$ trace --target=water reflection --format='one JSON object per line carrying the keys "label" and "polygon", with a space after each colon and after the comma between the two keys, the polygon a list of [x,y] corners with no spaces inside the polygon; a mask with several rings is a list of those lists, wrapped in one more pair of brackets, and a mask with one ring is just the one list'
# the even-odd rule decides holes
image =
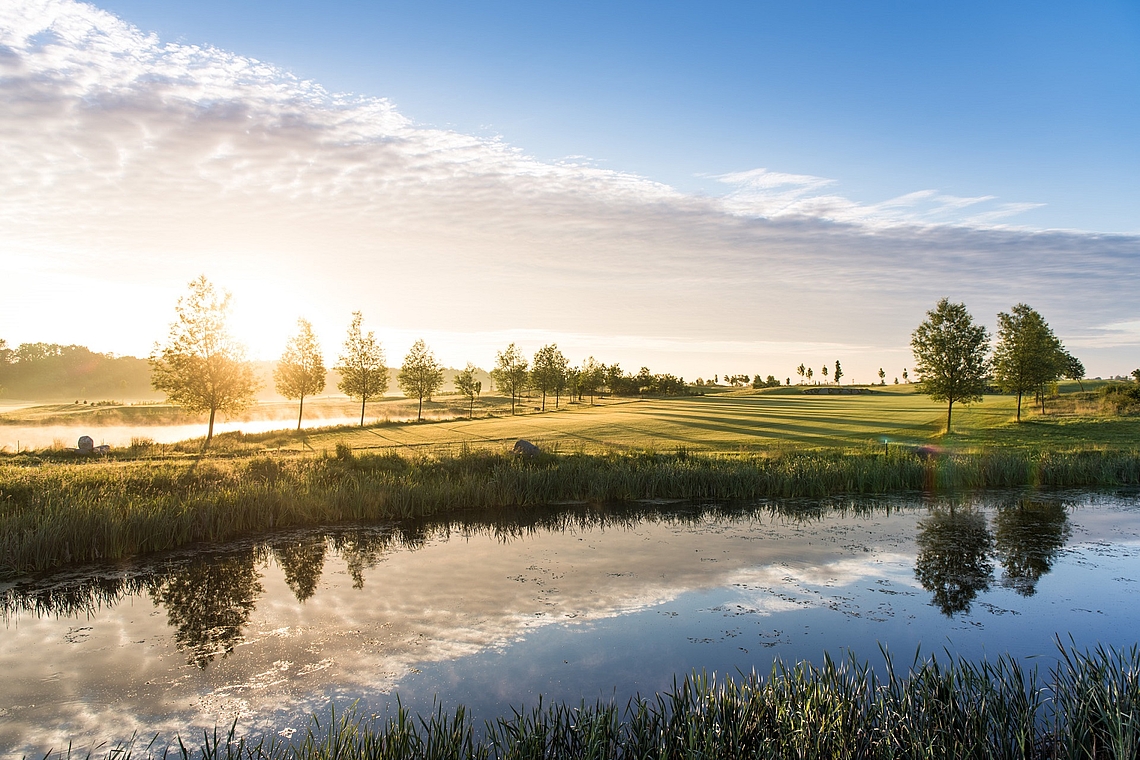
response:
{"label": "water reflection", "polygon": [[993,564],[990,558],[993,548],[993,540],[984,514],[972,508],[956,508],[952,504],[947,508],[939,507],[931,508],[929,515],[918,523],[917,545],[919,550],[915,562],[915,575],[925,589],[932,593],[934,604],[947,616],[969,611],[970,606],[977,594],[989,588],[993,574]]}
{"label": "water reflection", "polygon": [[204,669],[217,655],[227,656],[242,639],[244,629],[263,589],[255,564],[257,552],[251,549],[232,556],[199,558],[161,578],[156,578],[150,593],[155,603],[166,608],[169,625],[175,630],[175,638],[178,648],[186,653],[188,663]]}
{"label": "water reflection", "polygon": [[0,745],[35,750],[69,740],[80,726],[89,726],[100,737],[243,721],[242,725],[299,726],[311,711],[360,699],[370,713],[387,709],[394,691],[413,708],[431,710],[433,698],[465,702],[490,718],[543,695],[576,701],[669,688],[673,674],[699,670],[769,669],[772,657],[817,660],[821,652],[875,652],[878,641],[897,651],[946,647],[971,656],[1001,650],[1036,655],[1049,651],[1054,632],[1083,634],[1105,641],[1133,640],[1139,614],[1130,600],[1140,579],[1140,497],[1107,497],[1099,508],[1090,495],[1019,497],[1006,493],[968,497],[779,502],[742,505],[660,504],[534,508],[481,517],[281,533],[207,553],[193,551],[1,585],[0,669],[8,675]]}
{"label": "water reflection", "polygon": [[1000,507],[996,513],[994,534],[998,557],[1003,567],[1002,585],[1026,597],[1035,595],[1039,579],[1049,572],[1058,553],[1072,535],[1068,514],[1064,505],[1058,500],[1032,499],[1020,499],[1014,504]]}

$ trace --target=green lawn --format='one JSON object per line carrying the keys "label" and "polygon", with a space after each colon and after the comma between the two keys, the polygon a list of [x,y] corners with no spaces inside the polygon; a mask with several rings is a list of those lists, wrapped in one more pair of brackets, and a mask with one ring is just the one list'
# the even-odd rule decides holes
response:
{"label": "green lawn", "polygon": [[915,392],[912,386],[887,386],[870,395],[805,395],[795,388],[735,392],[689,398],[608,400],[596,404],[566,405],[557,411],[413,424],[392,424],[324,432],[307,436],[307,445],[318,450],[345,443],[355,449],[404,449],[422,447],[453,447],[500,448],[522,438],[565,452],[634,449],[642,450],[747,451],[786,447],[862,447],[887,441],[903,444],[935,443],[952,448],[1105,446],[1115,448],[1136,446],[1140,439],[1140,418],[1104,419],[1089,415],[1039,415],[1029,412],[1021,424],[1014,423],[1015,400],[997,394],[969,407],[955,407],[953,436],[942,436],[946,408]]}

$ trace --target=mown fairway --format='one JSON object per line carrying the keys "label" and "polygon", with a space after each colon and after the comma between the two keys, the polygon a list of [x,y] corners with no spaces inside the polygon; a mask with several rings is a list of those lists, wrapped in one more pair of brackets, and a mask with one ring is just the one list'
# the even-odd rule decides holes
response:
{"label": "mown fairway", "polygon": [[1134,446],[1140,439],[1140,420],[1065,416],[1029,417],[1020,425],[1013,423],[1014,399],[1006,396],[988,396],[982,404],[954,408],[954,436],[942,436],[946,409],[907,387],[887,387],[871,395],[806,395],[795,389],[748,391],[674,399],[607,400],[596,405],[565,405],[558,411],[414,424],[392,424],[324,432],[308,436],[307,445],[318,450],[344,443],[355,449],[447,447],[501,448],[523,438],[561,452],[635,449],[640,450],[743,451],[784,447],[862,447],[890,442],[905,444],[931,443],[962,448],[993,446]]}

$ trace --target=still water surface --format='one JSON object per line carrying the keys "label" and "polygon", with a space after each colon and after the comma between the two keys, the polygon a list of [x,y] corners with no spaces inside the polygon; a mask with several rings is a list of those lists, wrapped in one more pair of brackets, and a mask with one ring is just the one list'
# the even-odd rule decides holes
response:
{"label": "still water surface", "polygon": [[759,503],[745,506],[685,505],[547,508],[502,516],[493,523],[458,520],[292,532],[227,547],[1,585],[0,672],[4,672],[0,746],[18,756],[73,741],[76,747],[138,733],[172,739],[178,731],[238,721],[239,730],[289,735],[308,726],[308,714],[359,700],[360,713],[383,715],[399,697],[416,711],[463,701],[481,719],[545,698],[619,701],[671,687],[675,678],[698,668],[723,673],[770,668],[774,658],[820,661],[824,652],[879,661],[879,642],[907,663],[915,651],[994,657],[1005,652],[1049,665],[1059,636],[1083,646],[1134,644],[1140,621],[1140,493],[992,493],[969,497]]}

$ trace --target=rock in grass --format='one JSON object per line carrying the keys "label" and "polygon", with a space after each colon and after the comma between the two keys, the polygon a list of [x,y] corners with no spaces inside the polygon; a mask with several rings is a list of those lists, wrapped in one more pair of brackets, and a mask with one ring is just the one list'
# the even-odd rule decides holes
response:
{"label": "rock in grass", "polygon": [[539,454],[540,450],[538,446],[524,439],[518,439],[514,445],[512,453],[529,458],[533,457]]}

